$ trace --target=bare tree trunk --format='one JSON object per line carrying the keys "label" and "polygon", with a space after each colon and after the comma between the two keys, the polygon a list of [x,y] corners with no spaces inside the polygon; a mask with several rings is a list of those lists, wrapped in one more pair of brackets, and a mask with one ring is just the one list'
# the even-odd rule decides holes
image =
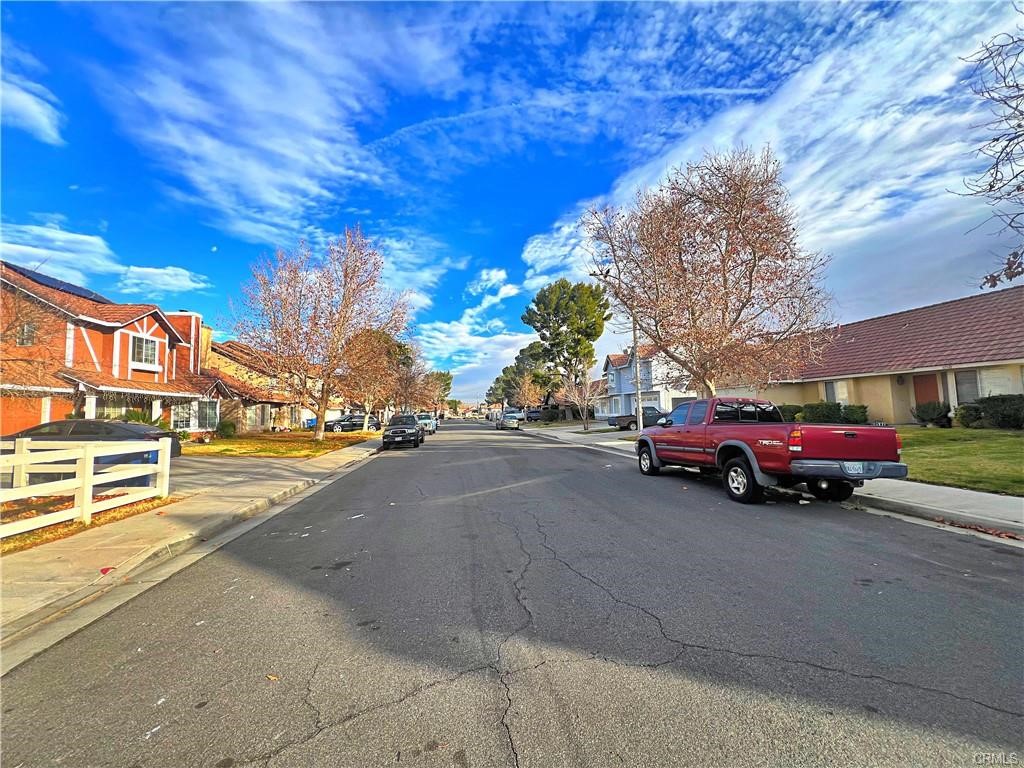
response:
{"label": "bare tree trunk", "polygon": [[326,414],[330,392],[329,385],[325,379],[320,386],[320,392],[317,404],[316,426],[313,441],[320,441],[324,440],[325,434],[325,426]]}

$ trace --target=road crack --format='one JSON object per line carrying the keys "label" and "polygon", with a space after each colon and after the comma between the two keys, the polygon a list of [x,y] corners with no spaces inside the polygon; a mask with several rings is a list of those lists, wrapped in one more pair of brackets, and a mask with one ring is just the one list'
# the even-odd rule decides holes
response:
{"label": "road crack", "polygon": [[769,661],[814,669],[819,671],[843,675],[857,679],[875,681],[897,687],[945,696],[962,702],[976,705],[992,711],[1024,719],[1024,713],[1011,710],[943,689],[895,679],[872,673],[863,673],[810,661],[771,654],[740,651],[729,648],[685,641],[670,635],[665,628],[663,620],[655,613],[643,606],[620,597],[603,584],[581,571],[559,555],[556,549],[550,545],[547,531],[536,514],[527,512],[533,519],[541,539],[541,546],[548,551],[553,559],[583,580],[598,588],[616,603],[632,608],[653,620],[663,638],[680,649],[672,658],[656,663],[627,664],[605,657],[601,659],[623,666],[657,668],[676,662],[688,651],[700,651],[748,659]]}
{"label": "road crack", "polygon": [[353,713],[348,714],[334,722],[324,722],[321,711],[309,700],[312,693],[312,683],[322,659],[314,669],[307,684],[305,703],[315,714],[316,719],[312,730],[299,738],[253,757],[245,760],[246,765],[259,763],[268,767],[273,760],[285,752],[308,743],[327,731],[347,725],[365,716],[400,705],[436,687],[453,683],[468,675],[494,669],[492,664],[480,665],[460,671],[456,675],[436,680],[417,686],[399,697],[372,705]]}

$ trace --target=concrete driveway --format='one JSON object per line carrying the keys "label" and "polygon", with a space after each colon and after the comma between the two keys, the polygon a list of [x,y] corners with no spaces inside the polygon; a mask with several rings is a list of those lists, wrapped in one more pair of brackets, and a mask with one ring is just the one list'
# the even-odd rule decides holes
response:
{"label": "concrete driveway", "polygon": [[222,486],[228,483],[249,479],[271,480],[286,479],[291,476],[287,470],[303,459],[292,458],[242,457],[206,456],[180,456],[171,461],[170,489],[172,493],[194,494]]}

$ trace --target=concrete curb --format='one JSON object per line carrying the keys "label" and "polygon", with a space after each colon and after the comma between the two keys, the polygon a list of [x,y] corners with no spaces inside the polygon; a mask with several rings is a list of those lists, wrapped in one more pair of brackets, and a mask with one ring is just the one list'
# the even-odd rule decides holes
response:
{"label": "concrete curb", "polygon": [[151,547],[120,566],[117,570],[75,591],[5,624],[0,642],[0,649],[22,640],[43,625],[60,618],[93,600],[129,578],[160,563],[182,554],[239,523],[269,510],[285,500],[321,482],[330,482],[339,472],[380,452],[381,446],[370,449],[361,449],[361,453],[316,479],[305,478],[271,495],[243,504],[189,533],[171,541],[165,541]]}
{"label": "concrete curb", "polygon": [[943,522],[971,526],[976,526],[1024,537],[1024,526],[1010,521],[982,516],[960,511],[933,507],[928,505],[883,498],[867,494],[855,493],[851,501],[864,507],[886,511],[924,519],[934,522]]}

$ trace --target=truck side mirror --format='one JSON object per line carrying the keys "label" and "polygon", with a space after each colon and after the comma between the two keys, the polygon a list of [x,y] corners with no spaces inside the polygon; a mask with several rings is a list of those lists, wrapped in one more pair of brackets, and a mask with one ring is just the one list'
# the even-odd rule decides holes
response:
{"label": "truck side mirror", "polygon": [[664,417],[657,419],[657,425],[663,427],[670,426],[672,422],[668,419]]}

